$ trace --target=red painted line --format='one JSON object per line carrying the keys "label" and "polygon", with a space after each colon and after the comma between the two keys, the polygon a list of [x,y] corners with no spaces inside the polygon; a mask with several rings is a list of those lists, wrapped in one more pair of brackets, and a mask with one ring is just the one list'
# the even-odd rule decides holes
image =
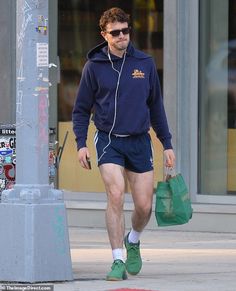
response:
{"label": "red painted line", "polygon": [[131,289],[127,288],[129,289],[125,288],[121,288],[123,289],[113,289],[108,291],[157,291],[159,290],[154,290],[140,289]]}

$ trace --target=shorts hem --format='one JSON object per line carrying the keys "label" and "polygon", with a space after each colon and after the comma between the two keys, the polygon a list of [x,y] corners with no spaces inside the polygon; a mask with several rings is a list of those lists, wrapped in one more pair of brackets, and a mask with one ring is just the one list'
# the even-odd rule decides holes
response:
{"label": "shorts hem", "polygon": [[123,167],[127,170],[135,173],[141,173],[139,174],[149,172],[154,170],[154,168],[144,169],[141,170],[128,168],[129,167]]}
{"label": "shorts hem", "polygon": [[124,165],[125,164],[120,163],[117,161],[102,161],[98,162],[98,167],[104,164],[115,164],[120,166],[124,168],[125,168]]}

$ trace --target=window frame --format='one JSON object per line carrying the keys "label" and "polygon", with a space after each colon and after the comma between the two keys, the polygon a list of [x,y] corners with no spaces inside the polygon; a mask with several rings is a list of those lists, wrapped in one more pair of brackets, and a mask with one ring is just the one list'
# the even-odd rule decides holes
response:
{"label": "window frame", "polygon": [[164,81],[163,88],[165,105],[170,127],[173,137],[173,144],[177,159],[176,166],[176,172],[181,172],[185,178],[188,185],[192,201],[196,203],[229,204],[236,204],[236,197],[229,195],[210,195],[198,193],[198,153],[199,155],[198,140],[199,131],[198,124],[198,86],[199,80],[198,76],[199,56],[199,0],[179,0],[175,1],[169,0],[165,0],[164,7]]}

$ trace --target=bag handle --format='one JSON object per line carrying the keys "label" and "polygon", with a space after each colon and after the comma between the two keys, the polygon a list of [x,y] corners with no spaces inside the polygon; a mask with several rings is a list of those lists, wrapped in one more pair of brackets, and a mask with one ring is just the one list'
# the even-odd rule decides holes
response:
{"label": "bag handle", "polygon": [[165,167],[164,176],[164,181],[167,181],[171,178],[177,175],[176,174],[175,168]]}

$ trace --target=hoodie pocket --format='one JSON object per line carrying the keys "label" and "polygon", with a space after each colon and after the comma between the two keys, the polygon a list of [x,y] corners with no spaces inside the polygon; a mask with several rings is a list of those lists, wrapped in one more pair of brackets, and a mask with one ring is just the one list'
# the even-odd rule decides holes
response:
{"label": "hoodie pocket", "polygon": [[114,119],[114,101],[110,101],[97,106],[96,110],[95,119],[95,123],[101,130],[105,130],[106,131],[110,129],[113,123]]}
{"label": "hoodie pocket", "polygon": [[101,122],[98,122],[102,125],[105,125],[107,127],[111,127],[114,121],[114,113],[115,115],[114,108],[114,101],[110,101],[103,105],[101,112],[97,112],[97,119]]}

